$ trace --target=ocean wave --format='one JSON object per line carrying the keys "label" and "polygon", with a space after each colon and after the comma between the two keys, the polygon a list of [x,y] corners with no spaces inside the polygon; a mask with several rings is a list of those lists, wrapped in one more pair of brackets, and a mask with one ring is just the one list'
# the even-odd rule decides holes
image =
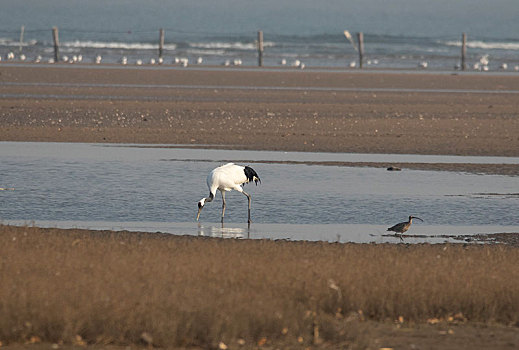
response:
{"label": "ocean wave", "polygon": [[187,52],[188,54],[197,55],[210,55],[221,56],[225,55],[226,51],[224,50],[213,50],[195,49],[188,49]]}
{"label": "ocean wave", "polygon": [[[469,41],[465,44],[468,48],[487,49],[492,49],[513,50],[519,50],[519,42],[493,42],[473,41]],[[461,41],[447,41],[445,44],[448,46],[456,46],[461,47],[462,44]]]}
{"label": "ocean wave", "polygon": [[[113,42],[87,41],[77,41],[63,42],[60,45],[64,47],[77,48],[85,48],[108,49],[114,49],[137,50],[155,50],[158,48],[158,44],[144,43],[135,43]],[[177,46],[176,44],[165,44],[164,47],[165,50],[175,50]]]}
{"label": "ocean wave", "polygon": [[38,42],[35,40],[31,40],[25,41],[21,43],[18,41],[7,38],[0,38],[0,46],[14,46],[18,47],[21,46],[25,47],[29,46],[33,46]]}
{"label": "ocean wave", "polygon": [[[202,42],[196,43],[189,43],[189,46],[193,48],[206,49],[222,49],[226,50],[230,49],[241,50],[257,50],[257,45],[253,42],[249,43],[237,42],[208,42],[206,43]],[[264,42],[264,47],[271,47],[275,46],[274,42]]]}

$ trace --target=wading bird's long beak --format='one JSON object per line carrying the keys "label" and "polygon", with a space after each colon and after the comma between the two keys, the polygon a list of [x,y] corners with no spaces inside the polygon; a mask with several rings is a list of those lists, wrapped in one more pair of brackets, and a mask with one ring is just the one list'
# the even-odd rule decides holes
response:
{"label": "wading bird's long beak", "polygon": [[199,219],[200,214],[203,207],[199,207],[198,209],[197,218],[196,216],[196,221],[200,220]]}
{"label": "wading bird's long beak", "polygon": [[417,219],[423,222],[424,222],[421,218],[417,217],[412,217],[415,219]]}

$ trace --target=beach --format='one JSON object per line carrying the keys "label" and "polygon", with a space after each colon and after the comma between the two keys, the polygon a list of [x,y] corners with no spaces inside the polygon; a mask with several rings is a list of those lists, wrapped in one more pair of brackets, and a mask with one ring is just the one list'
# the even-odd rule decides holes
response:
{"label": "beach", "polygon": [[0,141],[33,141],[171,144],[238,149],[329,152],[465,155],[496,156],[519,156],[519,97],[519,75],[412,72],[343,70],[339,71],[313,71],[242,68],[235,69],[162,67],[80,66],[19,65],[1,64],[0,69]]}
{"label": "beach", "polygon": [[[66,1],[30,2],[3,0],[0,27],[0,315],[0,348],[25,350],[234,349],[392,349],[516,349],[519,345],[519,231],[517,209],[519,194],[519,67],[518,6],[511,0],[484,1],[462,0],[446,4],[423,0],[379,1],[190,1]],[[243,187],[252,197],[252,224],[247,225],[247,198],[236,191],[229,192],[224,225],[221,221],[222,196],[218,194],[196,222],[197,201],[207,195],[206,178],[211,169],[229,161],[253,167],[263,183]],[[400,237],[387,229],[411,216],[422,218]]]}
{"label": "beach", "polygon": [[[0,344],[15,348],[114,348],[132,347],[191,348],[324,348],[513,349],[519,344],[516,286],[517,234],[480,235],[475,241],[489,244],[347,244],[305,241],[225,239],[140,232],[124,232],[0,225],[0,274],[6,278],[0,290],[1,307],[8,313],[0,328]],[[515,157],[519,157],[519,75],[412,71],[306,70],[241,68],[152,66],[1,64],[0,69],[0,141],[63,142],[148,144],[154,147],[189,147],[213,149]],[[517,164],[427,163],[391,163],[400,168],[519,176]],[[301,162],[309,165],[385,167],[385,162],[320,162]],[[300,162],[283,161],[274,163],[296,164]]]}

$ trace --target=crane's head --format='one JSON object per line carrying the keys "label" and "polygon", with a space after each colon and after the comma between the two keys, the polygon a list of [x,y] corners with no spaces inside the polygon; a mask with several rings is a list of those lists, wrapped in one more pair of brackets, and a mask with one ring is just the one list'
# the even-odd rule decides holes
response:
{"label": "crane's head", "polygon": [[200,214],[205,204],[206,198],[202,198],[198,203],[198,213],[196,219],[198,222]]}
{"label": "crane's head", "polygon": [[248,166],[245,166],[244,168],[244,172],[247,179],[246,182],[250,182],[254,181],[257,186],[258,182],[261,183],[261,181],[258,175],[255,170]]}

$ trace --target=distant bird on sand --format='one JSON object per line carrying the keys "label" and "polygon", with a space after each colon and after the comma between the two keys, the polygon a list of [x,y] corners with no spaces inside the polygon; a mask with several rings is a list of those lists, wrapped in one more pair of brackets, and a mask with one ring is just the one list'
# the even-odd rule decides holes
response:
{"label": "distant bird on sand", "polygon": [[400,239],[403,240],[402,235],[404,232],[408,231],[412,223],[413,218],[414,219],[417,219],[423,222],[423,220],[417,217],[411,216],[409,216],[409,220],[406,222],[402,222],[395,225],[387,229],[387,231],[392,231],[400,234]]}
{"label": "distant bird on sand", "polygon": [[214,199],[217,189],[221,192],[223,203],[222,208],[221,221],[223,224],[226,206],[225,193],[227,191],[235,190],[245,195],[248,199],[248,223],[251,224],[251,196],[243,190],[242,185],[252,181],[256,184],[261,181],[257,173],[250,166],[242,166],[232,163],[228,163],[212,170],[207,178],[207,185],[210,192],[208,197],[201,199],[198,203],[198,207],[197,222],[203,208],[206,203],[210,202]]}
{"label": "distant bird on sand", "polygon": [[480,56],[479,62],[481,65],[486,66],[489,64],[489,56],[490,55],[486,54],[481,57]]}

